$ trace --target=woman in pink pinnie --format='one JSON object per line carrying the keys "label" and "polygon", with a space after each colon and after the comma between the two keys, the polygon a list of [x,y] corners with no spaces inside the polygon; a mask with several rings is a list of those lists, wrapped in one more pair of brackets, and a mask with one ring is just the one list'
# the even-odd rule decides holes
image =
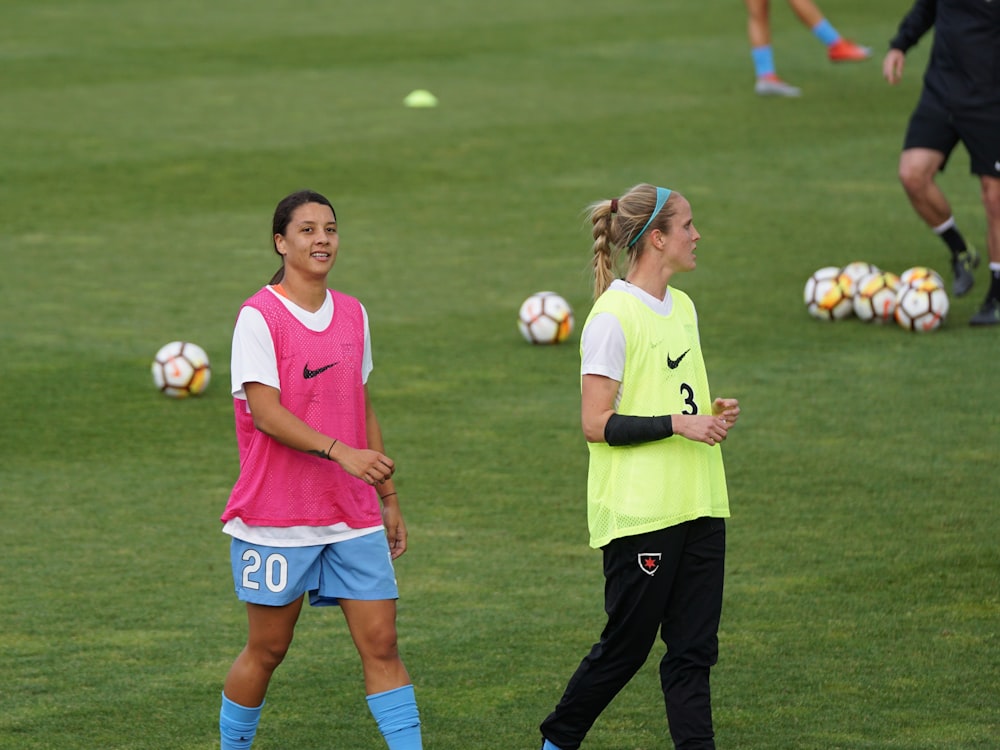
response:
{"label": "woman in pink pinnie", "polygon": [[421,750],[420,719],[410,678],[397,650],[396,605],[398,594],[392,561],[406,550],[407,534],[393,482],[395,464],[384,452],[383,437],[366,387],[372,361],[367,312],[357,299],[327,287],[327,278],[337,258],[339,243],[337,220],[332,204],[319,193],[301,190],[280,201],[273,216],[273,245],[283,264],[271,282],[244,302],[234,328],[231,377],[241,472],[222,515],[223,531],[231,536],[231,562],[237,597],[246,603],[249,639],[225,678],[220,716],[221,750],[249,749],[255,736],[270,679],[288,650],[307,593],[312,606],[340,605],[361,659],[368,705],[390,750]]}

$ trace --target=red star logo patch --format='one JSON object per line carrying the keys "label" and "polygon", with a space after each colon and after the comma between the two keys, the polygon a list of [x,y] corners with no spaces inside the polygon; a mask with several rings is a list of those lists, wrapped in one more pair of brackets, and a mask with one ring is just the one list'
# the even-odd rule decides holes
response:
{"label": "red star logo patch", "polygon": [[638,553],[638,563],[641,570],[648,575],[653,576],[658,570],[660,565],[661,553]]}

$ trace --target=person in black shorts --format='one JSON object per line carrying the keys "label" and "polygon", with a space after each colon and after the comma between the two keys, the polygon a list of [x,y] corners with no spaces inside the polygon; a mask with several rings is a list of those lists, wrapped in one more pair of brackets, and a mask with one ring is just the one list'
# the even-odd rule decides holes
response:
{"label": "person in black shorts", "polygon": [[962,296],[972,288],[979,255],[958,230],[949,202],[935,181],[936,174],[943,170],[954,147],[962,141],[970,156],[971,173],[979,176],[987,226],[987,245],[991,283],[981,308],[970,320],[971,325],[1000,325],[1000,3],[995,0],[917,0],[901,22],[883,62],[883,75],[890,84],[896,84],[902,77],[906,53],[933,27],[934,38],[920,98],[910,119],[899,164],[899,178],[914,209],[950,249],[954,274],[953,295]]}

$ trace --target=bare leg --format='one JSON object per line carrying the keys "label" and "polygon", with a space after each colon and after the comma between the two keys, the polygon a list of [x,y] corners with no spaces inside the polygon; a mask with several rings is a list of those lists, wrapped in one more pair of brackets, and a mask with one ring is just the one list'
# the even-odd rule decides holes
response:
{"label": "bare leg", "polygon": [[[905,149],[900,157],[899,178],[914,209],[925,222],[945,243],[952,255],[951,264],[954,277],[952,292],[955,296],[962,296],[968,293],[974,285],[973,271],[979,264],[978,254],[968,246],[955,225],[950,204],[935,180],[946,157],[942,152],[924,148]],[[983,197],[987,204],[986,188],[984,184]]]}
{"label": "bare leg", "polygon": [[913,207],[921,218],[932,228],[939,226],[952,216],[950,204],[934,180],[944,161],[945,155],[935,150],[920,148],[905,149],[901,155],[899,165],[899,179]]}
{"label": "bare leg", "polygon": [[366,694],[371,695],[395,689],[410,684],[410,678],[398,653],[396,624],[396,604],[394,600],[369,601],[340,599],[340,605],[346,618],[350,632],[361,658],[364,674]]}
{"label": "bare leg", "polygon": [[788,0],[789,5],[799,19],[827,48],[828,56],[831,61],[837,63],[862,61],[871,58],[872,50],[868,47],[862,46],[843,38],[837,30],[825,17],[823,13],[813,0]]}
{"label": "bare leg", "polygon": [[987,246],[990,263],[1000,263],[1000,178],[988,176],[981,176],[981,192],[987,220]]}
{"label": "bare leg", "polygon": [[745,0],[748,13],[748,37],[752,48],[765,46],[771,43],[769,19],[769,0]]}
{"label": "bare leg", "polygon": [[990,264],[990,285],[981,309],[969,320],[972,326],[1000,326],[1000,272],[995,266],[1000,263],[1000,178],[982,175],[981,180],[982,197],[985,209],[987,222],[987,246]]}
{"label": "bare leg", "polygon": [[745,0],[748,13],[748,33],[756,78],[755,91],[758,95],[769,96],[797,97],[802,93],[799,89],[780,80],[776,74],[771,43],[769,16],[769,0]]}
{"label": "bare leg", "polygon": [[292,640],[295,625],[301,610],[303,597],[290,604],[282,607],[247,604],[249,631],[247,644],[232,665],[224,684],[224,693],[229,700],[246,707],[257,707],[263,703],[272,674],[284,658]]}
{"label": "bare leg", "polygon": [[789,5],[804,25],[811,29],[819,23],[824,17],[822,12],[812,0],[788,0]]}

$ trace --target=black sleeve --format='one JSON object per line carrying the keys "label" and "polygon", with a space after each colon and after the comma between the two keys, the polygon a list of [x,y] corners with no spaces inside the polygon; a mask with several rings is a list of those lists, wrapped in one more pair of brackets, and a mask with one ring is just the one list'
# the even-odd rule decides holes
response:
{"label": "black sleeve", "polygon": [[905,52],[915,45],[923,35],[933,27],[935,21],[937,0],[917,0],[901,22],[895,35],[890,41],[889,45],[890,49],[898,49]]}
{"label": "black sleeve", "polygon": [[671,437],[673,433],[671,416],[653,416],[649,417],[631,416],[614,413],[607,421],[604,431],[605,441],[612,446],[625,446],[655,441]]}

